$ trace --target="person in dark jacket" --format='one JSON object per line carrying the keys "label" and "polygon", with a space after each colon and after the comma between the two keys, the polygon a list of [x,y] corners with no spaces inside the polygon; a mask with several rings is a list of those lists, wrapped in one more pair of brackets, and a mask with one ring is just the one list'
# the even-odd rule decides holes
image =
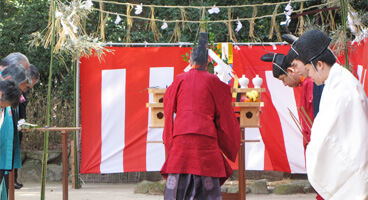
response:
{"label": "person in dark jacket", "polygon": [[[32,81],[32,83],[27,86],[26,90],[23,90],[23,98],[21,98],[19,105],[19,113],[18,111],[19,117],[19,121],[18,119],[14,119],[16,115],[15,113],[13,116],[13,122],[16,122],[17,127],[14,128],[18,129],[18,124],[24,123],[26,119],[26,108],[28,103],[27,98],[27,90],[33,88],[35,84],[37,84],[39,80],[39,72],[37,68],[37,67],[32,64],[30,64],[29,74]],[[15,180],[15,189],[19,189],[23,187],[23,184],[18,181],[18,169],[15,169],[15,176],[14,174]],[[19,131],[19,142],[21,146],[23,136],[23,132],[21,131]]]}

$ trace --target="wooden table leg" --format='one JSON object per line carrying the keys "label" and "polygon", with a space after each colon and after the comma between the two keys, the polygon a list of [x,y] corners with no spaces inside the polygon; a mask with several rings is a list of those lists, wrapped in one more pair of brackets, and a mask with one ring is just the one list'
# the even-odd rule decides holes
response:
{"label": "wooden table leg", "polygon": [[76,189],[76,183],[75,179],[76,181],[75,176],[76,176],[75,169],[75,158],[74,154],[75,156],[74,151],[75,151],[74,144],[75,146],[74,142],[74,138],[72,141],[71,139],[71,155],[70,153],[71,159],[70,158],[71,162],[71,166],[72,180],[72,188],[75,189]]}
{"label": "wooden table leg", "polygon": [[241,141],[242,141],[240,146],[238,158],[238,162],[239,178],[239,195],[241,200],[245,200],[246,198],[246,186],[245,161],[245,151],[244,132],[245,128],[241,128]]}
{"label": "wooden table leg", "polygon": [[241,133],[241,141],[238,156],[238,173],[239,186],[238,184],[239,189],[239,193],[223,193],[223,195],[222,195],[224,200],[245,200],[246,198],[246,183],[245,164],[245,147],[244,132],[245,129],[243,128],[240,129]]}
{"label": "wooden table leg", "polygon": [[15,175],[14,168],[9,174],[9,184],[8,199],[10,200],[14,200],[15,198],[15,190],[14,186],[15,182]]}
{"label": "wooden table leg", "polygon": [[62,131],[62,171],[63,193],[63,200],[68,200],[68,144],[67,131]]}

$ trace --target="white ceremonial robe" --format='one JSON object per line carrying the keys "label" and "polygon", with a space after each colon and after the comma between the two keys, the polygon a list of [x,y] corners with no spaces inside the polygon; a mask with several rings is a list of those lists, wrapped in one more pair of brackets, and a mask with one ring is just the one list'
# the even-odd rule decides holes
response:
{"label": "white ceremonial robe", "polygon": [[326,81],[321,98],[319,112],[315,119],[312,127],[311,140],[307,147],[306,154],[306,162],[308,178],[314,189],[325,199],[348,200],[357,200],[368,199],[368,102],[367,97],[362,87],[356,78],[347,70],[341,66],[335,63],[332,67]]}

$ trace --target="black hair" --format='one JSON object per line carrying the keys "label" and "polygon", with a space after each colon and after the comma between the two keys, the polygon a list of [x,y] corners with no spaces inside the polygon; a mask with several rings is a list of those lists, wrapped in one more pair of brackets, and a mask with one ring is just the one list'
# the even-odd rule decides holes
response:
{"label": "black hair", "polygon": [[21,92],[18,87],[13,80],[6,80],[0,82],[0,91],[2,92],[2,96],[0,100],[5,102],[9,102],[10,103],[12,108],[16,108],[19,104],[19,100],[21,95]]}
{"label": "black hair", "polygon": [[30,76],[32,80],[34,79],[39,80],[40,75],[38,70],[37,67],[32,64],[30,64],[30,70],[29,68],[30,74]]}
{"label": "black hair", "polygon": [[[198,46],[194,48],[193,49],[190,60],[191,60],[191,63],[195,63],[193,64],[198,65],[196,69],[199,70],[206,70],[206,67],[208,63],[208,52],[207,48],[208,42],[208,33],[201,32],[200,35]],[[201,67],[198,67],[199,66]]]}
{"label": "black hair", "polygon": [[25,67],[21,64],[11,64],[11,65],[5,68],[1,74],[2,78],[11,77],[12,79],[18,86],[25,81],[30,81],[27,76],[27,71]]}
{"label": "black hair", "polygon": [[321,61],[325,63],[329,66],[331,66],[336,62],[336,58],[332,52],[328,47],[327,49],[326,49],[318,56],[311,61],[315,67],[318,61]]}

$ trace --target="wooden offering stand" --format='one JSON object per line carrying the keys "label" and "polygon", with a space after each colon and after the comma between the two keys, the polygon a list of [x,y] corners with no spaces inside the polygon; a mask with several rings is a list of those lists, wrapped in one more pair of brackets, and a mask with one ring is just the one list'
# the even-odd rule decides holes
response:
{"label": "wooden offering stand", "polygon": [[[260,127],[260,119],[259,115],[262,107],[265,106],[263,102],[232,102],[233,107],[240,107],[240,116],[239,120],[241,137],[241,142],[238,157],[238,167],[239,175],[238,173],[239,187],[239,193],[223,193],[222,195],[224,200],[246,200],[246,185],[245,162],[245,142],[259,142],[259,140],[245,140],[245,136],[244,132],[245,128]],[[231,91],[242,94],[240,96],[245,96],[247,92],[254,90],[258,92],[259,96],[259,100],[261,101],[261,92],[265,92],[265,88],[232,88]]]}
{"label": "wooden offering stand", "polygon": [[232,92],[240,93],[242,95],[240,96],[245,96],[247,92],[249,92],[253,90],[257,91],[259,95],[259,102],[234,102],[232,103],[233,107],[239,107],[240,109],[240,121],[239,119],[240,128],[260,127],[260,120],[259,116],[261,109],[264,105],[264,102],[261,102],[261,93],[266,91],[265,90],[264,88],[232,88]]}
{"label": "wooden offering stand", "polygon": [[165,122],[163,104],[163,98],[166,91],[166,89],[150,88],[148,89],[148,93],[152,93],[153,95],[153,102],[151,103],[146,103],[146,107],[151,108],[151,123],[150,128],[163,128]]}

